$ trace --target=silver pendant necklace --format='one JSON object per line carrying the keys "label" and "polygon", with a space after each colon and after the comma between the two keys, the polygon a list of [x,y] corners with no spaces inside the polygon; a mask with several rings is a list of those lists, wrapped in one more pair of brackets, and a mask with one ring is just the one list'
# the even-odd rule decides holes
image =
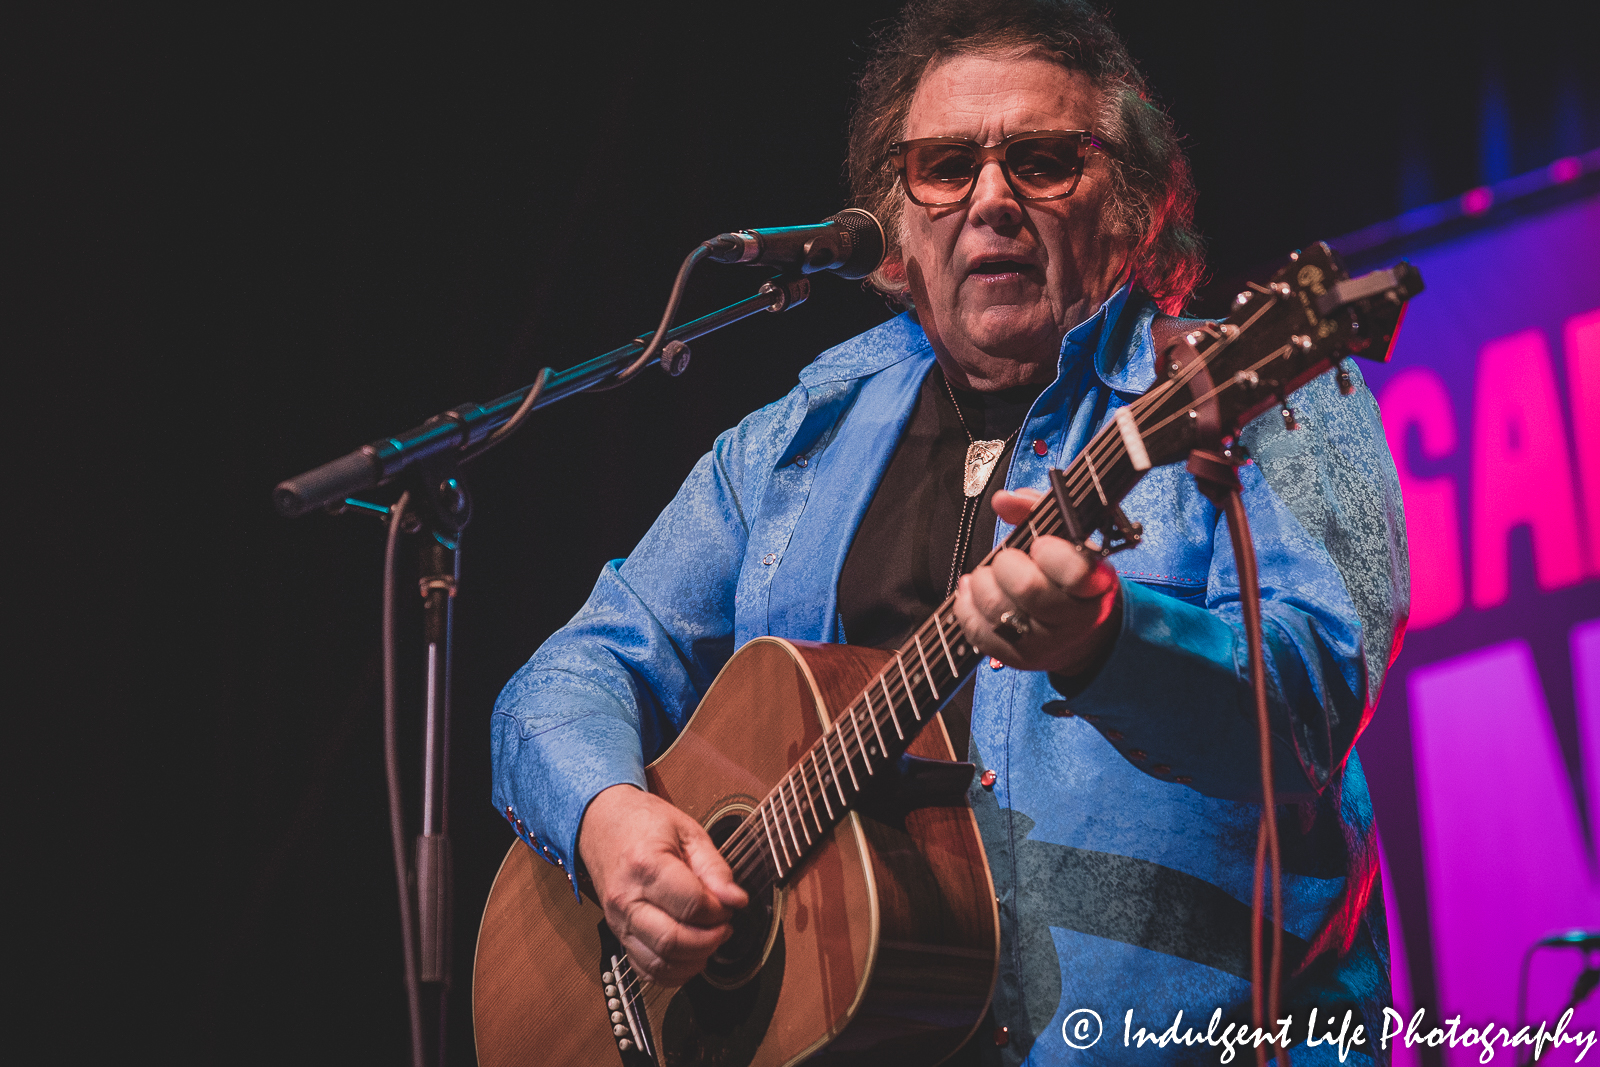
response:
{"label": "silver pendant necklace", "polygon": [[960,527],[945,596],[952,594],[962,571],[961,566],[966,553],[979,508],[980,498],[991,478],[998,462],[1012,439],[1020,431],[1020,427],[1004,440],[976,440],[967,425],[953,390],[941,369],[940,376],[957,415],[958,420],[969,441],[963,472],[963,491],[964,497]]}

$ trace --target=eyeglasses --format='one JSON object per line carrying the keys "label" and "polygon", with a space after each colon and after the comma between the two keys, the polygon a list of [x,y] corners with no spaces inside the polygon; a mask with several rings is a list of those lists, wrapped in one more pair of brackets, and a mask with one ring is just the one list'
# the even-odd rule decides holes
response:
{"label": "eyeglasses", "polygon": [[1014,134],[993,145],[983,146],[970,139],[940,137],[912,139],[891,144],[888,159],[896,167],[909,200],[921,206],[947,206],[966,202],[971,197],[980,169],[992,160],[998,162],[1011,189],[1021,199],[1043,201],[1070,197],[1081,178],[1089,148],[1101,148],[1101,142],[1088,131],[1028,131]]}

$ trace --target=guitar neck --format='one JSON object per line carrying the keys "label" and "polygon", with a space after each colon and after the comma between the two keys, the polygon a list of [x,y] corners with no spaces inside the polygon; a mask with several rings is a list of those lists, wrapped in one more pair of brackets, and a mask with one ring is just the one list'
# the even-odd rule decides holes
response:
{"label": "guitar neck", "polygon": [[[977,667],[983,655],[969,643],[956,620],[954,595],[945,600],[847,707],[837,711],[829,727],[721,847],[738,881],[754,895],[787,878],[810,850],[844,814],[869,783],[902,756],[911,740],[951,698]],[[1082,542],[1092,531],[1110,528],[1118,503],[1150,466],[1140,447],[1130,452],[1122,418],[1106,426],[1063,472],[1052,472],[1071,513],[1063,513],[1058,495],[1045,495],[1021,524],[980,565],[987,565],[1003,548],[1029,549],[1037,536],[1056,535]]]}

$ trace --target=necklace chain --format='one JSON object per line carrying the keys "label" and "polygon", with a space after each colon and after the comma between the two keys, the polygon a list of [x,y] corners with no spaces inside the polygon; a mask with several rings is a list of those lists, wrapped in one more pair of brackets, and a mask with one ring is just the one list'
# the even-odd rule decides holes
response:
{"label": "necklace chain", "polygon": [[961,567],[976,520],[982,493],[992,478],[994,470],[1010,442],[1020,431],[1020,426],[1003,440],[976,440],[968,426],[951,385],[940,369],[940,377],[969,443],[963,474],[963,492],[964,496],[960,526],[946,592],[946,596],[953,592],[961,571]]}

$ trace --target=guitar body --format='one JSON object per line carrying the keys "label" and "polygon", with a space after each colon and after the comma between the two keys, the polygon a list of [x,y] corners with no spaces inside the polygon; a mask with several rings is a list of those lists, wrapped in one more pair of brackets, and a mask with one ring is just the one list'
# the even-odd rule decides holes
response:
{"label": "guitar body", "polygon": [[[973,815],[962,790],[914,794],[889,782],[866,788],[859,803],[821,837],[781,886],[745,911],[763,916],[742,961],[676,989],[644,985],[638,996],[657,1063],[664,1066],[779,1067],[805,1060],[842,1065],[890,1062],[934,1065],[954,1053],[978,1025],[987,1008],[997,970],[999,933],[993,886]],[[617,948],[596,902],[576,900],[564,871],[540,860],[519,841],[502,864],[484,913],[474,970],[473,1009],[479,1061],[487,1067],[563,1063],[640,1065],[650,1061],[635,1048],[620,1049],[602,979]],[[809,752],[831,720],[893,656],[877,650],[760,638],[743,647],[724,668],[679,739],[646,770],[650,788],[708,827],[719,842]],[[912,755],[945,762],[955,759],[942,723],[935,720],[911,742]]]}

